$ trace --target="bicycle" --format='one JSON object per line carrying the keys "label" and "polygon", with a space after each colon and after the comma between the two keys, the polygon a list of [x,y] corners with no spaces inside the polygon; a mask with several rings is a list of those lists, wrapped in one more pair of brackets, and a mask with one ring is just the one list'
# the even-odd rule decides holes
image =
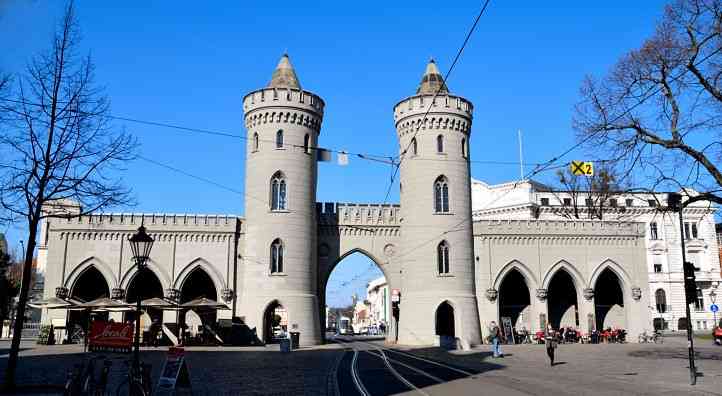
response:
{"label": "bicycle", "polygon": [[660,331],[655,331],[654,335],[652,337],[653,342],[656,344],[662,344],[663,342],[663,336]]}
{"label": "bicycle", "polygon": [[143,363],[140,364],[140,372],[132,365],[126,361],[124,365],[129,366],[128,372],[128,376],[120,383],[116,389],[116,396],[149,396],[152,392],[150,375],[151,365]]}
{"label": "bicycle", "polygon": [[87,396],[101,396],[105,394],[109,369],[112,364],[111,360],[105,360],[103,369],[100,376],[100,381],[96,383],[95,376],[95,367],[94,363],[96,360],[105,359],[105,356],[96,356],[74,365],[72,370],[68,372],[63,394],[66,396],[76,396],[80,395]]}

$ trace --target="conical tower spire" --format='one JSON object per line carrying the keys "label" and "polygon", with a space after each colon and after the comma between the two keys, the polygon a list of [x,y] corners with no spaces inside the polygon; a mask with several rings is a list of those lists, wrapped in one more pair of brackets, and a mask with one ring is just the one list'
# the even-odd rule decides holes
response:
{"label": "conical tower spire", "polygon": [[299,89],[301,88],[300,83],[293,67],[290,62],[288,54],[284,53],[272,75],[271,81],[269,83],[268,88],[288,88]]}
{"label": "conical tower spire", "polygon": [[432,95],[437,93],[450,93],[445,83],[443,77],[437,67],[433,58],[431,58],[428,63],[420,84],[417,90],[417,94],[430,94]]}

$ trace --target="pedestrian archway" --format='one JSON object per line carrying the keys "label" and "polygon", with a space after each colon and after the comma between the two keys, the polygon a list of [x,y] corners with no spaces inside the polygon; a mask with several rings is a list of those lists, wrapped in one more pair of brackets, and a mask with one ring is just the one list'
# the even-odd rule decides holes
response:
{"label": "pedestrian archway", "polygon": [[499,318],[498,323],[503,323],[501,318],[506,317],[510,318],[513,327],[519,329],[523,326],[530,329],[531,317],[530,312],[531,300],[528,286],[524,277],[517,269],[511,269],[504,277],[499,288]]}
{"label": "pedestrian archway", "polygon": [[594,289],[595,315],[597,330],[612,328],[626,328],[626,318],[622,288],[620,279],[610,268],[605,268],[597,279]]}
{"label": "pedestrian archway", "polygon": [[435,323],[436,335],[443,336],[455,337],[455,324],[454,307],[447,301],[443,301],[437,308],[435,318]]}
{"label": "pedestrian archway", "polygon": [[[215,285],[212,279],[204,269],[200,267],[196,267],[187,275],[180,288],[180,303],[182,304],[203,297],[213,300],[218,301],[218,296]],[[191,308],[202,320],[203,324],[211,326],[216,322],[217,312],[214,308],[202,308]]]}
{"label": "pedestrian archway", "polygon": [[288,331],[288,311],[277,300],[273,300],[267,307],[264,312],[263,323],[263,339],[267,344],[274,343],[278,343],[281,338],[284,338]]}
{"label": "pedestrian archway", "polygon": [[[110,295],[108,283],[103,275],[96,267],[91,265],[84,270],[77,278],[72,286],[69,294],[71,299],[86,302],[100,298],[109,297]],[[76,329],[82,329],[87,330],[91,319],[107,320],[108,316],[108,312],[97,312],[92,314],[85,310],[79,311],[68,311],[68,328],[72,336]]]}
{"label": "pedestrian archway", "polygon": [[[129,284],[126,294],[126,301],[129,303],[135,303],[140,299],[141,301],[151,298],[163,298],[163,288],[160,281],[153,271],[148,268],[142,268],[134,275]],[[162,310],[150,308],[147,308],[147,313],[151,321],[162,321]],[[135,316],[135,312],[128,312],[126,316],[126,320],[134,320]],[[141,323],[144,328],[150,327],[150,323]],[[141,321],[146,322],[143,318]]]}
{"label": "pedestrian archway", "polygon": [[566,326],[570,326],[575,327],[579,326],[577,292],[572,276],[564,269],[560,269],[554,275],[549,283],[547,301],[549,317],[549,323],[556,329]]}

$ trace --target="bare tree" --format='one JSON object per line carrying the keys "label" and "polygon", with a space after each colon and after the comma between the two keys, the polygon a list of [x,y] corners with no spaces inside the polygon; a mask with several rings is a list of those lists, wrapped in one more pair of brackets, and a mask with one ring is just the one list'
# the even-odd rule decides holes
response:
{"label": "bare tree", "polygon": [[[79,55],[79,33],[72,2],[67,7],[49,50],[30,61],[25,74],[16,78],[11,99],[0,100],[0,111],[3,115],[3,127],[8,131],[0,136],[0,208],[5,221],[24,221],[27,225],[27,246],[24,253],[22,281],[12,343],[6,371],[5,385],[14,388],[20,338],[31,279],[32,264],[39,224],[43,218],[55,216],[79,216],[108,207],[129,203],[131,193],[112,172],[134,157],[137,142],[123,131],[115,131],[109,121],[109,104],[101,89],[93,84],[93,65],[89,56]],[[59,214],[42,210],[44,205],[59,201],[76,203],[83,209],[78,213]]]}
{"label": "bare tree", "polygon": [[[575,175],[568,169],[561,169],[556,172],[556,177],[559,188],[554,188],[551,192],[561,205],[555,212],[560,216],[570,219],[604,219],[604,215],[609,209],[610,199],[616,196],[624,194],[627,190],[622,183],[624,178],[617,174],[613,167],[603,166],[596,169],[593,176],[581,176]],[[568,199],[568,204],[565,204],[564,198]]]}
{"label": "bare tree", "polygon": [[635,173],[648,181],[647,189],[681,189],[687,193],[686,205],[696,201],[708,201],[722,203],[722,107],[722,0],[677,0],[668,6],[653,35],[638,49],[631,51],[620,59],[609,75],[600,79],[586,77],[581,88],[582,100],[577,106],[574,122],[579,140],[601,156],[605,156],[626,171]]}

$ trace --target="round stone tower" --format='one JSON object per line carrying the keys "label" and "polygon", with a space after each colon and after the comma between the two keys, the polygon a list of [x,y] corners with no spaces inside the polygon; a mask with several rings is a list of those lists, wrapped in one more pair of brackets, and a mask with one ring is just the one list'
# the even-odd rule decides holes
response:
{"label": "round stone tower", "polygon": [[481,342],[479,318],[475,289],[469,158],[469,139],[471,130],[473,106],[470,101],[450,93],[435,63],[432,59],[428,64],[416,94],[401,101],[394,107],[394,116],[401,152],[406,151],[400,169],[400,198],[403,220],[401,224],[401,250],[399,257],[403,270],[400,307],[399,342],[403,344],[428,344],[440,340],[439,336],[456,337],[463,345],[473,345]]}
{"label": "round stone tower", "polygon": [[266,340],[272,331],[271,320],[277,313],[283,322],[287,321],[288,330],[301,332],[300,344],[305,345],[316,344],[321,341],[320,335],[316,279],[317,273],[316,245],[317,225],[315,208],[317,179],[316,149],[324,110],[324,101],[318,96],[302,89],[287,55],[282,56],[267,87],[249,93],[243,99],[244,120],[247,131],[245,201],[245,244],[241,260],[243,271],[239,279],[241,293],[239,316],[245,316],[247,325],[257,328],[259,337]]}

